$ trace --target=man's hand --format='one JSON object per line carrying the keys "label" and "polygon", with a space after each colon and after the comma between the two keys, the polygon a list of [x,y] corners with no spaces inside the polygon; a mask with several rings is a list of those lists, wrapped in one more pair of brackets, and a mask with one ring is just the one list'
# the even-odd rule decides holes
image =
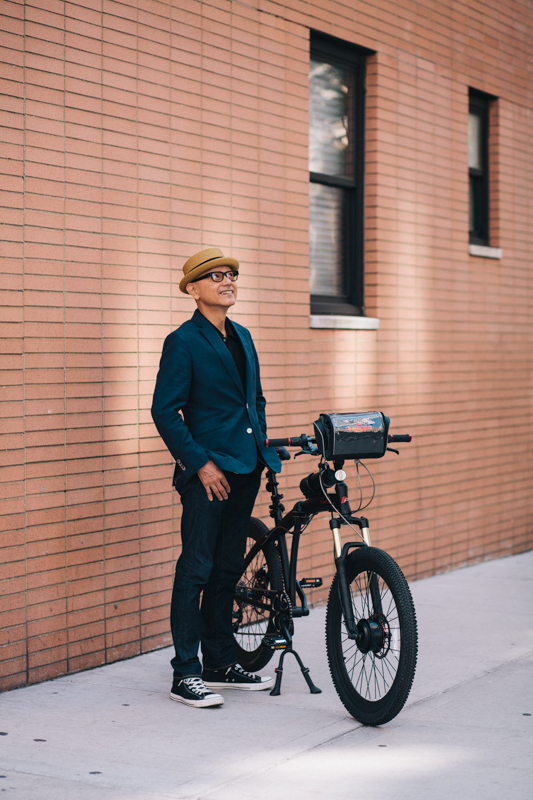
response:
{"label": "man's hand", "polygon": [[230,488],[229,484],[223,472],[215,465],[213,461],[209,460],[204,466],[199,469],[197,473],[207,493],[208,500],[212,501],[214,495],[219,500],[227,499]]}

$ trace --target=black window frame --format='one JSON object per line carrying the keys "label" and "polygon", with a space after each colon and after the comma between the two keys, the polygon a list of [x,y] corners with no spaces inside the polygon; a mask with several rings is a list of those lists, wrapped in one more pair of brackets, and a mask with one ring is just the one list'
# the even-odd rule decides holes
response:
{"label": "black window frame", "polygon": [[352,155],[353,161],[353,178],[340,177],[321,173],[309,172],[310,182],[343,189],[342,230],[342,276],[343,294],[341,298],[311,294],[311,314],[327,315],[364,316],[364,188],[366,65],[366,59],[374,52],[317,31],[311,31],[310,48],[310,58],[325,62],[351,71],[353,76],[353,97],[349,106]]}
{"label": "black window frame", "polygon": [[[480,119],[481,124],[480,133],[480,168],[469,167],[469,243],[485,246],[489,246],[490,238],[490,184],[489,161],[490,111],[490,105],[495,97],[469,87],[469,113],[475,113]],[[473,221],[470,208],[473,203]]]}

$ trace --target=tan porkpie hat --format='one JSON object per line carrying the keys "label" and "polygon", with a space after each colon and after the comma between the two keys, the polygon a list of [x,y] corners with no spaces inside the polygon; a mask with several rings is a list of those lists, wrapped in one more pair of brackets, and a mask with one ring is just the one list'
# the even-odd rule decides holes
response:
{"label": "tan porkpie hat", "polygon": [[239,262],[233,258],[224,256],[221,250],[217,248],[209,248],[203,250],[189,258],[185,263],[183,267],[184,276],[181,280],[179,286],[181,292],[188,294],[186,288],[187,284],[200,277],[205,273],[210,272],[222,266],[227,266],[237,271],[239,270]]}

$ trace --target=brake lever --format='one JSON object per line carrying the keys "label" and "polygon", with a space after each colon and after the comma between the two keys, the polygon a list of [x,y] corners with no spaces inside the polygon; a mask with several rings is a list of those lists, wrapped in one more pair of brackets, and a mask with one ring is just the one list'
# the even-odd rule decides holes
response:
{"label": "brake lever", "polygon": [[303,449],[295,454],[294,455],[293,457],[294,459],[301,455],[318,455],[320,454],[317,446],[315,445],[310,444],[307,449]]}
{"label": "brake lever", "polygon": [[389,451],[396,453],[398,455],[401,453],[396,449],[388,447],[387,446],[386,450]]}

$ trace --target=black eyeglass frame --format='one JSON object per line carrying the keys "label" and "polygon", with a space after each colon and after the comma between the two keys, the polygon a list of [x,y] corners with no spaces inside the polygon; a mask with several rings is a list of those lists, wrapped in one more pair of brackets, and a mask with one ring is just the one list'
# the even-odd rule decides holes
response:
{"label": "black eyeglass frame", "polygon": [[[229,270],[225,272],[216,271],[204,273],[203,275],[190,282],[195,283],[205,279],[210,276],[214,283],[215,282],[222,282],[225,277],[229,277],[229,280],[233,282],[237,281],[239,273],[237,270]],[[214,277],[216,275],[222,275],[222,278],[218,279]]]}

